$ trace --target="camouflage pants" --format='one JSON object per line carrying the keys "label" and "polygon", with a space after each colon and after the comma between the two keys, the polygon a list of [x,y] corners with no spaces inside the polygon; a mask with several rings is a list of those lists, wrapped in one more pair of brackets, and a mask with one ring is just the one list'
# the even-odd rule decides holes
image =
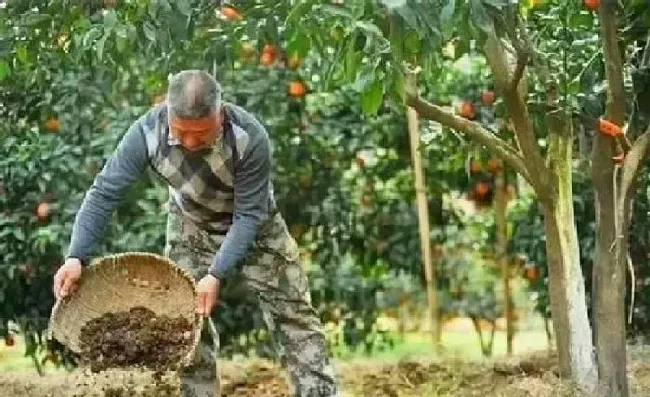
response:
{"label": "camouflage pants", "polygon": [[[293,385],[294,395],[298,397],[324,397],[337,396],[335,375],[327,350],[326,342],[317,313],[312,306],[307,278],[300,267],[297,245],[288,231],[281,214],[277,214],[262,227],[259,233],[256,246],[252,248],[242,268],[242,275],[247,288],[256,294],[266,324],[273,337],[282,364],[287,370]],[[198,280],[206,275],[213,257],[226,236],[211,235],[180,214],[179,209],[172,204],[168,219],[165,255],[190,272]],[[202,340],[196,352],[194,363],[181,372],[182,396],[187,397],[214,397],[217,378],[215,359],[217,352],[206,336],[210,328],[203,331]]]}

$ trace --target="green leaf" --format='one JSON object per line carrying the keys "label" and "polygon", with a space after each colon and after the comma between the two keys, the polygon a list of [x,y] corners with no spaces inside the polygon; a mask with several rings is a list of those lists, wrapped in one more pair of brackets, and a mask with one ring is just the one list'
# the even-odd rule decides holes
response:
{"label": "green leaf", "polygon": [[406,0],[380,0],[380,4],[381,3],[386,6],[389,10],[392,9],[405,6],[406,4]]}
{"label": "green leaf", "polygon": [[41,24],[45,25],[45,23],[50,21],[51,18],[50,15],[37,13],[31,13],[26,16],[25,21],[25,25],[34,28]]}
{"label": "green leaf", "polygon": [[147,21],[143,24],[143,27],[144,33],[147,39],[151,41],[155,41],[156,39],[156,28],[151,22]]}
{"label": "green leaf", "polygon": [[407,6],[406,6],[395,9],[396,13],[402,17],[407,24],[412,28],[421,33],[421,27],[419,23],[418,24],[418,19],[416,14],[413,9]]}
{"label": "green leaf", "polygon": [[120,37],[117,37],[116,40],[116,48],[118,52],[119,53],[123,53],[125,49],[126,49],[128,44],[128,40],[124,38]]}
{"label": "green leaf", "polygon": [[353,82],[358,72],[359,62],[360,55],[355,51],[354,47],[357,35],[356,33],[350,36],[347,46],[344,61],[344,66],[346,78],[347,82]]}
{"label": "green leaf", "polygon": [[100,62],[103,58],[105,44],[110,35],[108,32],[104,34],[104,36],[97,42],[96,47],[97,55]]}
{"label": "green leaf", "polygon": [[363,92],[367,91],[369,86],[376,80],[375,77],[376,64],[364,64],[361,68],[353,85],[354,89],[359,92]]}
{"label": "green leaf", "polygon": [[310,37],[299,30],[296,33],[288,43],[286,49],[288,57],[297,56],[301,59],[306,57],[309,52],[311,45]]}
{"label": "green leaf", "polygon": [[128,38],[128,34],[127,27],[125,26],[121,26],[116,29],[115,30],[116,36],[122,38]]}
{"label": "green leaf", "polygon": [[445,26],[451,22],[454,15],[455,9],[455,0],[448,0],[441,12],[441,16],[440,16],[443,26]]}
{"label": "green leaf", "polygon": [[363,21],[360,21],[356,22],[355,27],[359,28],[365,32],[369,34],[374,35],[381,37],[383,37],[383,33],[378,26],[372,23]]}
{"label": "green leaf", "polygon": [[320,10],[331,16],[338,16],[350,19],[354,19],[351,13],[345,8],[331,5],[324,5],[320,7]]}
{"label": "green leaf", "polygon": [[472,19],[476,27],[477,27],[484,32],[489,33],[494,30],[494,26],[493,22],[483,4],[482,0],[470,0],[470,7]]}
{"label": "green leaf", "polygon": [[16,50],[16,54],[19,61],[23,63],[27,63],[27,50],[25,46],[19,46]]}
{"label": "green leaf", "polygon": [[383,82],[376,75],[374,82],[370,85],[368,89],[361,94],[361,99],[362,111],[367,114],[372,115],[376,114],[380,107],[382,103],[383,95]]}
{"label": "green leaf", "polygon": [[483,0],[483,4],[489,6],[493,7],[500,11],[502,11],[505,6],[507,6],[507,1],[505,0]]}
{"label": "green leaf", "polygon": [[118,21],[116,12],[112,9],[110,9],[104,14],[103,21],[104,26],[108,28],[114,28],[117,24]]}
{"label": "green leaf", "polygon": [[187,0],[176,0],[175,2],[176,6],[181,14],[187,16],[191,15],[192,11],[191,3]]}
{"label": "green leaf", "polygon": [[0,81],[2,81],[9,75],[9,71],[10,71],[9,65],[6,61],[2,60],[0,60]]}
{"label": "green leaf", "polygon": [[402,102],[405,98],[405,80],[404,76],[402,72],[395,68],[393,71],[392,87],[394,92]]}

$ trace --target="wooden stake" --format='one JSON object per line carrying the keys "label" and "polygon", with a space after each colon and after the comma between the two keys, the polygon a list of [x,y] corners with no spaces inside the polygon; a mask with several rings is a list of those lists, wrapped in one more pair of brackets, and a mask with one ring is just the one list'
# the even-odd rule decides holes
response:
{"label": "wooden stake", "polygon": [[[418,116],[416,110],[411,107],[407,107],[407,117],[413,168],[415,176],[415,186],[421,249],[426,283],[427,297],[432,338],[437,351],[439,351],[440,343],[440,336],[438,324],[438,311],[435,287],[436,283],[436,278],[434,268],[432,264],[431,243],[429,236],[429,222],[428,205],[425,186],[421,155],[419,144],[420,140],[418,122]],[[415,87],[416,82],[414,74],[406,74],[406,84]]]}
{"label": "wooden stake", "polygon": [[497,244],[497,258],[502,270],[502,278],[504,285],[504,293],[506,316],[507,354],[512,356],[513,350],[513,339],[514,335],[513,316],[513,306],[507,251],[508,238],[507,231],[507,204],[508,200],[505,179],[505,173],[502,167],[497,173],[495,180],[495,219],[497,230],[497,234],[496,238]]}

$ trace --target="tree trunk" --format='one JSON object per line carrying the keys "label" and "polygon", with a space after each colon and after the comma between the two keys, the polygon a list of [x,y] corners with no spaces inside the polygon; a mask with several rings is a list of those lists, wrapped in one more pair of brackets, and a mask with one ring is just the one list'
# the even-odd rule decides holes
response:
{"label": "tree trunk", "polygon": [[549,116],[549,153],[550,165],[554,175],[553,182],[555,194],[552,200],[544,200],[542,204],[546,234],[546,247],[549,269],[549,288],[553,322],[560,359],[560,370],[564,376],[572,377],[582,389],[591,393],[597,385],[598,376],[593,351],[593,341],[587,312],[584,280],[580,264],[579,245],[574,216],[572,186],[572,132],[570,120],[564,115]]}
{"label": "tree trunk", "polygon": [[[613,168],[611,164],[611,151],[609,143],[599,136],[595,145],[594,173],[597,231],[596,254],[593,267],[593,301],[594,333],[602,394],[613,397],[623,397],[628,395],[626,372],[625,309],[627,238],[621,229],[617,232],[615,225],[622,221],[615,206],[613,183]],[[601,159],[596,158],[601,152]]]}
{"label": "tree trunk", "polygon": [[502,169],[497,172],[495,183],[495,189],[496,193],[495,202],[495,220],[497,231],[497,258],[502,270],[502,278],[504,285],[504,298],[505,304],[507,355],[512,355],[513,351],[514,323],[513,325],[513,303],[510,282],[510,273],[507,254],[508,235],[507,234],[507,190],[505,180],[505,171]]}
{"label": "tree trunk", "polygon": [[[615,155],[616,141],[597,133],[592,153],[592,177],[594,182],[597,231],[596,254],[593,269],[593,306],[596,349],[601,393],[609,397],[627,397],[629,393],[626,372],[625,308],[627,248],[627,233],[628,229],[627,212],[630,203],[627,194],[619,195],[621,176],[611,159]],[[608,85],[606,118],[621,127],[625,121],[626,110],[622,58],[618,47],[619,43],[616,22],[617,0],[603,0],[600,5],[599,15],[606,77]]]}

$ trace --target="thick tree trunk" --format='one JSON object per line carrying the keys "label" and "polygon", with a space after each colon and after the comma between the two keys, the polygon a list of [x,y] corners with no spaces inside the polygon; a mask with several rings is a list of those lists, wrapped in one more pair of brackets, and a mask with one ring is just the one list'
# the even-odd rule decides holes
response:
{"label": "thick tree trunk", "polygon": [[577,233],[575,227],[571,196],[567,197],[553,205],[544,206],[544,212],[546,235],[546,244],[549,269],[549,289],[553,322],[553,328],[555,332],[560,361],[560,369],[563,376],[572,377],[584,389],[592,392],[597,383],[597,373],[594,360],[592,338],[586,306],[584,282],[580,265]]}
{"label": "thick tree trunk", "polygon": [[[597,232],[596,255],[593,268],[593,306],[596,349],[601,394],[610,397],[627,397],[629,393],[626,373],[625,306],[626,285],[627,241],[628,224],[626,218],[629,202],[625,191],[622,198],[619,192],[621,188],[621,176],[612,161],[616,141],[599,133],[595,140],[592,155],[592,177],[594,182]],[[608,84],[607,109],[606,118],[617,125],[624,125],[626,109],[622,59],[619,48],[616,20],[617,0],[603,0],[600,5],[601,33],[606,76]]]}
{"label": "thick tree trunk", "polygon": [[553,322],[560,359],[560,369],[563,375],[572,377],[583,390],[590,392],[596,389],[598,378],[593,349],[593,343],[587,310],[584,280],[580,263],[578,236],[574,218],[572,184],[572,131],[569,119],[561,115],[549,116],[549,153],[550,165],[554,175],[553,189],[556,193],[552,200],[542,201],[546,234],[546,245],[549,268],[549,288]]}

